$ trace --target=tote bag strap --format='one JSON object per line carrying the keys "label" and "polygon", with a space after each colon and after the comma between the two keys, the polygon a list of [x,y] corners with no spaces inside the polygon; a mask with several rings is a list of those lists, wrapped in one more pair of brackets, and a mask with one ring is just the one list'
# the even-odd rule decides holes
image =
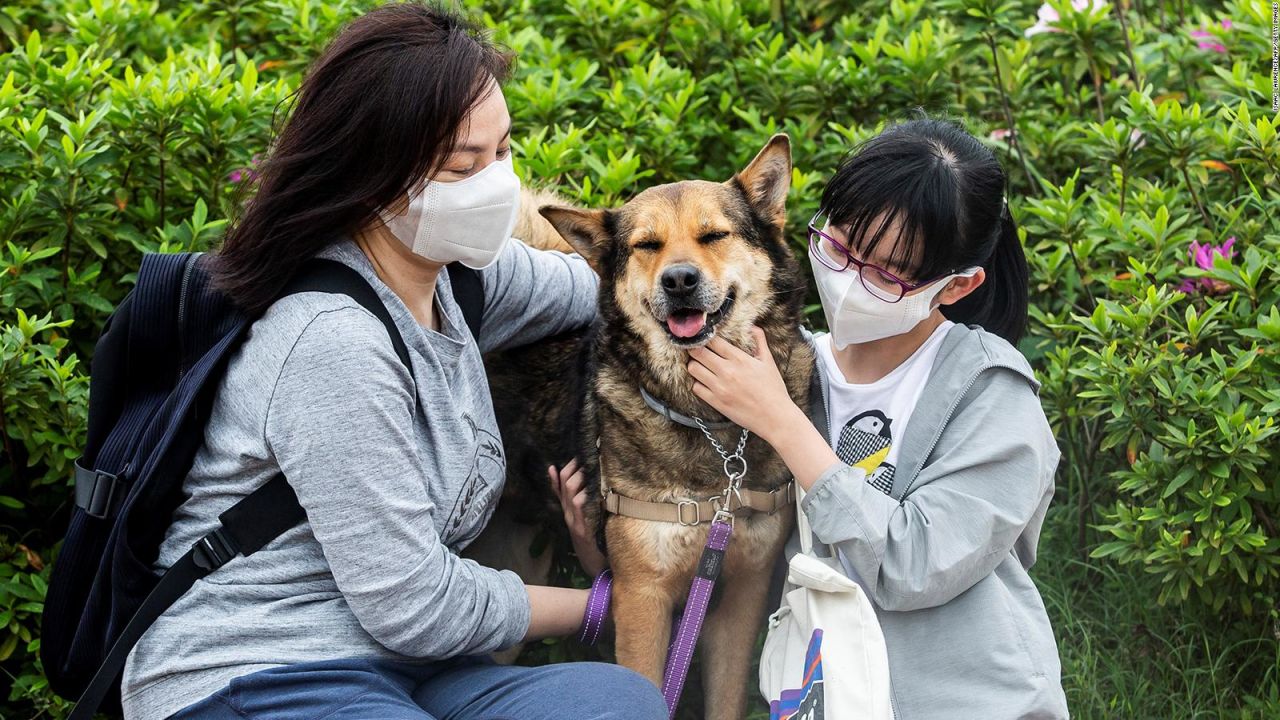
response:
{"label": "tote bag strap", "polygon": [[[812,555],[814,535],[806,514],[802,508],[802,502],[806,494],[800,484],[795,482],[796,498],[795,505],[797,516],[797,526],[800,538],[801,550],[805,555]],[[834,546],[826,545],[829,556],[834,559],[838,557]]]}
{"label": "tote bag strap", "polygon": [[796,499],[795,505],[797,517],[797,527],[800,538],[801,550],[805,555],[810,555],[812,550],[812,530],[802,506],[802,501],[807,494],[797,481],[795,485]]}
{"label": "tote bag strap", "polygon": [[[796,496],[797,528],[800,535],[801,550],[803,554],[816,558],[813,552],[814,540],[815,536],[802,506],[803,497],[807,494],[797,481],[796,483]],[[867,586],[851,568],[847,568],[841,560],[836,545],[824,544],[829,558],[817,558],[822,561],[832,563],[846,574],[853,573],[848,576],[860,585],[866,594]]]}

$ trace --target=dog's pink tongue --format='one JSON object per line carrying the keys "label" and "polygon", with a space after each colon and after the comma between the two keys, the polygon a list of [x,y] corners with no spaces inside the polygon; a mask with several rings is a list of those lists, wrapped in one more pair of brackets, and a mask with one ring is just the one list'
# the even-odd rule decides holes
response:
{"label": "dog's pink tongue", "polygon": [[680,313],[669,316],[667,320],[668,328],[674,336],[681,338],[688,338],[696,336],[705,326],[706,312],[697,312],[695,313]]}

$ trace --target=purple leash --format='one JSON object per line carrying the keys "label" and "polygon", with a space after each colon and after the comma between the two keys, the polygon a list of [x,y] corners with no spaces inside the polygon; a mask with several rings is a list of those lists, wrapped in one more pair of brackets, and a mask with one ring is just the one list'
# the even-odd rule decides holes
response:
{"label": "purple leash", "polygon": [[[666,663],[662,691],[668,707],[670,717],[674,717],[706,614],[709,601],[723,566],[723,559],[733,532],[732,520],[718,519],[712,523],[682,615],[674,629]],[[587,645],[595,645],[609,610],[613,578],[611,570],[606,569],[595,578],[589,596],[579,641]]]}
{"label": "purple leash", "polygon": [[669,711],[669,717],[674,717],[715,584],[723,567],[724,555],[733,532],[733,524],[720,519],[717,512],[717,520],[712,523],[675,636],[668,653],[662,689]]}
{"label": "purple leash", "polygon": [[[723,460],[723,468],[729,483],[723,494],[723,505],[716,512],[697,568],[679,624],[675,627],[667,658],[662,687],[670,718],[674,717],[716,582],[723,568],[724,556],[733,532],[734,515],[730,510],[732,497],[736,495],[748,468],[744,453],[749,433],[744,427],[736,448],[731,454],[715,439],[702,419],[692,418]],[[611,595],[612,575],[607,569],[594,579],[579,641],[594,645],[608,610]]]}
{"label": "purple leash", "polygon": [[609,610],[613,578],[611,569],[605,569],[594,579],[589,595],[582,628],[579,637],[579,642],[588,645],[594,645],[597,641]]}

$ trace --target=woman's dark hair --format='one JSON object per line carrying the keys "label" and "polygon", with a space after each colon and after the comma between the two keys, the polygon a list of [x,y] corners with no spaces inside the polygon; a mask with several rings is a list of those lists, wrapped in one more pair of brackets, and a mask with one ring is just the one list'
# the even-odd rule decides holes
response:
{"label": "woman's dark hair", "polygon": [[845,229],[855,252],[865,258],[884,240],[895,244],[889,255],[894,266],[908,272],[912,281],[921,282],[980,265],[986,270],[986,282],[962,300],[941,309],[946,317],[956,323],[975,324],[1015,344],[1024,334],[1027,320],[1028,272],[1025,255],[1004,198],[1005,175],[995,155],[956,123],[924,117],[895,125],[855,149],[842,163],[823,191],[822,206],[831,225]]}
{"label": "woman's dark hair", "polygon": [[380,7],[348,23],[309,68],[297,92],[294,107],[261,169],[257,193],[225,237],[214,271],[218,285],[238,306],[255,313],[268,307],[301,264],[342,235],[352,233],[371,222],[380,208],[391,206],[420,181],[434,173],[447,158],[469,111],[484,95],[492,80],[505,81],[512,58],[491,44],[469,20],[432,4],[406,3]]}

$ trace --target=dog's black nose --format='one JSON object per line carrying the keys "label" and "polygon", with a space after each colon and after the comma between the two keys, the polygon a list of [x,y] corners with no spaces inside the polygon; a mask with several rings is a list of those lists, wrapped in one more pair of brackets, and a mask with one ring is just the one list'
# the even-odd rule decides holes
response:
{"label": "dog's black nose", "polygon": [[685,295],[695,291],[701,279],[700,271],[694,266],[687,264],[681,264],[669,267],[664,270],[661,277],[661,283],[664,290],[671,294],[678,295]]}

